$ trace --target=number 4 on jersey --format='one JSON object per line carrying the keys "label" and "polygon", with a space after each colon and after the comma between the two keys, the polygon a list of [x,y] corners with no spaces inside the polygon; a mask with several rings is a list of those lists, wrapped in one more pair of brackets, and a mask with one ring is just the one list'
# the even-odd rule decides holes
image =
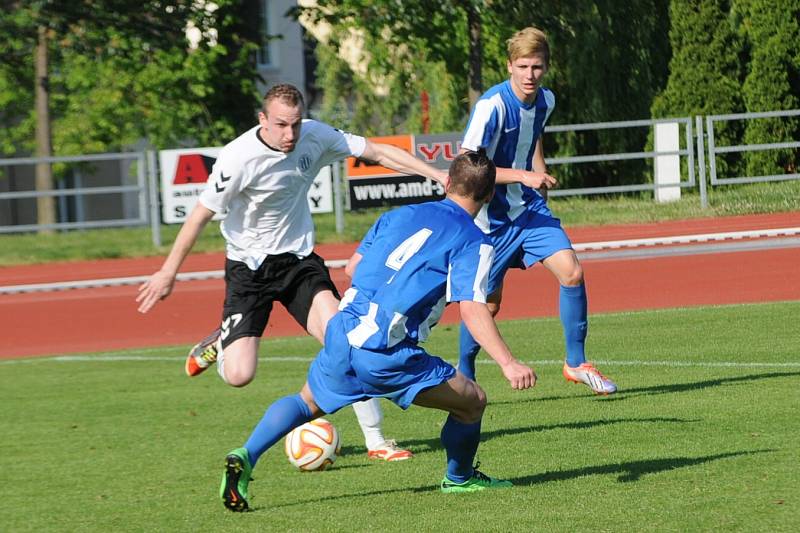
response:
{"label": "number 4 on jersey", "polygon": [[402,242],[398,247],[394,249],[388,257],[385,263],[386,266],[398,272],[403,266],[412,256],[418,252],[432,233],[431,229],[423,228]]}

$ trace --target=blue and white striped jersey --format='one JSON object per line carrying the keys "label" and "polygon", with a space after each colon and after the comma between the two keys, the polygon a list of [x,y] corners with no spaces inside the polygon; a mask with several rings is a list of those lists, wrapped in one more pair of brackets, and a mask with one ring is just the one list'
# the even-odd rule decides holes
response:
{"label": "blue and white striped jersey", "polygon": [[[463,137],[462,148],[476,151],[484,148],[497,167],[531,170],[535,146],[555,105],[555,96],[548,88],[539,88],[534,104],[524,104],[513,92],[510,81],[506,80],[486,91],[475,105]],[[490,204],[481,211],[474,221],[486,234],[516,219],[526,207],[539,208],[545,201],[537,191],[517,183],[505,185],[496,185],[495,195]]]}
{"label": "blue and white striped jersey", "polygon": [[466,211],[453,201],[445,200],[405,206],[388,212],[379,218],[364,238],[357,251],[363,256],[355,271],[351,287],[345,294],[338,308],[351,317],[353,326],[346,335],[352,346],[372,350],[386,349],[404,340],[415,343],[424,341],[440,318],[446,303],[467,300],[486,303],[487,281],[495,250]]}

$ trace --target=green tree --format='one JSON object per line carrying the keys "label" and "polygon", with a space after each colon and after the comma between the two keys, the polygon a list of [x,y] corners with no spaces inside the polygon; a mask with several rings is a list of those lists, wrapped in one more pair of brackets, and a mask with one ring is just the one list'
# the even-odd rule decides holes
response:
{"label": "green tree", "polygon": [[[483,90],[507,78],[506,40],[519,29],[533,24],[547,32],[553,49],[552,68],[545,83],[556,91],[557,105],[552,123],[575,123],[642,118],[648,117],[652,99],[666,82],[669,47],[667,37],[667,0],[656,1],[634,0],[624,4],[610,0],[576,0],[554,3],[541,0],[451,0],[435,3],[412,0],[400,2],[389,0],[319,0],[317,7],[303,10],[317,20],[323,20],[333,25],[335,37],[318,46],[318,82],[325,91],[322,109],[326,117],[351,117],[350,127],[371,133],[420,132],[419,93],[424,89],[433,94],[431,120],[439,120],[433,131],[459,131],[465,125],[479,72]],[[646,132],[630,137],[614,132],[546,136],[548,156],[642,150],[647,138]],[[619,165],[585,165],[558,169],[559,178],[569,186],[619,183],[639,177],[643,163]],[[335,59],[346,44],[345,37],[355,29],[364,36],[369,79],[352,72],[344,62]],[[375,93],[376,80],[387,80],[388,91]],[[479,42],[474,36],[474,16],[479,15]],[[480,51],[479,66],[475,66],[475,51]]]}
{"label": "green tree", "polygon": [[[800,109],[800,0],[738,0],[735,11],[739,18],[740,32],[748,45],[750,56],[748,72],[743,85],[743,95],[747,112]],[[800,139],[800,120],[793,118],[754,119],[747,122],[744,137],[745,144],[763,144]],[[796,173],[800,154],[798,149],[750,152],[745,155],[747,176],[758,176],[788,173]]]}
{"label": "green tree", "polygon": [[[255,52],[260,41],[257,5],[243,0],[218,0],[213,3],[193,0],[148,0],[135,4],[118,0],[76,0],[69,2],[42,0],[35,2],[6,1],[0,13],[0,29],[5,37],[0,44],[0,149],[7,155],[26,155],[36,151],[33,132],[37,118],[32,97],[34,82],[34,56],[38,28],[45,28],[49,52],[47,82],[53,154],[63,155],[124,150],[144,140],[158,149],[184,144],[220,144],[252,124],[259,101],[256,85]],[[202,35],[195,49],[190,47],[184,29],[192,23]]]}
{"label": "green tree", "polygon": [[[665,90],[655,98],[652,107],[652,115],[657,118],[733,113],[745,111],[741,88],[746,64],[741,37],[737,35],[730,12],[730,3],[725,0],[672,0],[670,7],[670,25],[669,36],[672,49],[672,58],[669,64],[669,77]],[[715,136],[719,145],[732,145],[741,143],[743,133],[741,124],[734,122],[722,122],[715,129]],[[736,172],[739,167],[739,158],[717,159],[717,167],[720,173]]]}
{"label": "green tree", "polygon": [[[257,6],[243,0],[218,0],[215,9],[205,9],[206,3],[187,0],[168,2],[149,0],[135,5],[121,0],[80,0],[73,2],[18,3],[15,9],[0,14],[0,29],[14,37],[0,45],[0,102],[12,101],[15,105],[2,108],[3,150],[7,154],[32,152],[32,98],[11,99],[33,87],[32,53],[36,26],[46,23],[49,27],[51,60],[49,79],[54,152],[59,155],[123,149],[145,138],[158,149],[182,143],[217,143],[252,125],[259,102],[254,54],[260,41]],[[196,48],[190,48],[184,30],[191,22],[202,34]]]}
{"label": "green tree", "polygon": [[[468,62],[467,14],[472,3],[461,0],[450,0],[437,3],[414,1],[400,2],[389,0],[319,0],[316,6],[298,10],[298,16],[306,17],[316,24],[330,24],[331,32],[325,41],[317,44],[317,84],[325,91],[320,111],[321,118],[372,135],[422,130],[422,93],[427,91],[431,102],[430,131],[451,131],[463,125],[469,75]],[[356,72],[341,57],[348,52],[354,35],[361,39],[362,59],[366,72]]]}

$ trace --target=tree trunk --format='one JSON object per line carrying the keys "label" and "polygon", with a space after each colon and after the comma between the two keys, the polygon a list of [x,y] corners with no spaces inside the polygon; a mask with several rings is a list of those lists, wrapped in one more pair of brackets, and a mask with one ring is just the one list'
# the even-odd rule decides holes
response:
{"label": "tree trunk", "polygon": [[468,95],[471,109],[474,106],[483,91],[482,82],[482,43],[481,34],[482,30],[480,13],[473,0],[465,0],[464,7],[467,13],[467,18],[469,42],[469,62],[468,66],[469,74],[469,84]]}
{"label": "tree trunk", "polygon": [[[36,134],[36,157],[48,157],[52,156],[49,110],[47,27],[39,26],[38,31],[38,40],[35,55],[35,67],[36,71],[35,82]],[[52,196],[37,197],[37,223],[41,225],[56,223],[55,200]],[[39,163],[36,165],[35,180],[36,190],[40,192],[53,190],[53,182],[51,163]],[[53,233],[53,229],[42,229],[39,233]]]}

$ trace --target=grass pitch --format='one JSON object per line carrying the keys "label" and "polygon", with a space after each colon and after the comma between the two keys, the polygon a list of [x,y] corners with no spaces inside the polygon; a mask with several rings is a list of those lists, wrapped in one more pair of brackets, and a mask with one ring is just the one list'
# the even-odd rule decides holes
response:
{"label": "grass pitch", "polygon": [[[445,414],[416,407],[405,413],[384,401],[385,433],[415,451],[414,460],[395,464],[370,462],[351,408],[329,417],[343,434],[343,454],[330,471],[303,474],[292,469],[279,446],[264,455],[252,474],[251,501],[254,512],[239,515],[228,512],[217,498],[224,454],[242,444],[270,401],[299,389],[316,343],[307,337],[265,341],[258,379],[244,390],[226,387],[212,371],[192,380],[182,375],[185,347],[74,357],[0,361],[2,436],[0,443],[0,522],[4,531],[683,531],[800,531],[800,391],[800,335],[796,325],[800,302],[598,315],[592,316],[588,351],[601,369],[617,381],[621,392],[608,398],[592,396],[586,387],[566,384],[560,374],[562,347],[560,323],[553,319],[505,322],[500,327],[518,357],[534,364],[540,381],[531,391],[512,391],[497,370],[482,354],[477,377],[489,396],[478,460],[488,474],[513,480],[515,488],[465,495],[445,495],[437,492],[445,462],[438,438]],[[454,361],[457,350],[457,327],[440,326],[427,346],[431,352]]]}

